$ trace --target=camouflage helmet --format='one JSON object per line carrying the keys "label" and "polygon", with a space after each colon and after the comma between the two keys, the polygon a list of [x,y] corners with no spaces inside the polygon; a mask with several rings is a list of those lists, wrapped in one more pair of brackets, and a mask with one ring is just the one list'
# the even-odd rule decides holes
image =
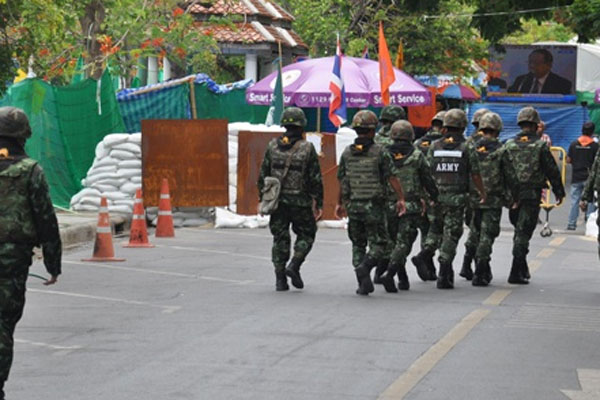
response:
{"label": "camouflage helmet", "polygon": [[467,125],[467,117],[464,111],[460,109],[455,108],[447,111],[444,117],[443,124],[444,127],[448,127],[459,128],[464,129]]}
{"label": "camouflage helmet", "polygon": [[405,120],[398,120],[392,124],[391,129],[390,138],[393,140],[403,140],[414,141],[414,131],[411,123]]}
{"label": "camouflage helmet", "polygon": [[394,105],[389,105],[382,108],[379,118],[380,121],[386,120],[392,122],[400,120],[406,119],[406,113],[402,107]]}
{"label": "camouflage helmet", "polygon": [[519,112],[517,118],[517,123],[520,124],[523,122],[528,122],[538,124],[541,122],[539,115],[536,109],[530,106],[529,106],[522,108]]}
{"label": "camouflage helmet", "polygon": [[443,123],[445,114],[446,114],[446,111],[440,111],[435,114],[436,115],[432,118],[431,122],[437,121],[441,123]]}
{"label": "camouflage helmet", "polygon": [[12,107],[0,107],[0,136],[27,140],[31,135],[31,129],[28,118],[24,111],[18,108]]}
{"label": "camouflage helmet", "polygon": [[479,122],[479,130],[488,129],[492,129],[499,132],[503,130],[503,123],[501,117],[497,113],[493,112],[488,112],[482,116]]}
{"label": "camouflage helmet", "polygon": [[285,126],[289,125],[302,127],[303,128],[306,126],[307,122],[305,114],[301,108],[295,107],[288,107],[283,111],[280,125]]}
{"label": "camouflage helmet", "polygon": [[352,120],[352,128],[360,128],[375,129],[378,123],[378,119],[376,115],[373,111],[367,110],[361,110],[355,114]]}
{"label": "camouflage helmet", "polygon": [[480,123],[480,121],[483,115],[491,111],[486,108],[480,108],[473,113],[471,121],[471,124],[475,125]]}

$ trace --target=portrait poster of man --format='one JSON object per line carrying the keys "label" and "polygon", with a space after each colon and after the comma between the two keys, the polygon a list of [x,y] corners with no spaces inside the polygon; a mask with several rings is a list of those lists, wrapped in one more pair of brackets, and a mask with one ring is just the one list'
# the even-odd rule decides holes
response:
{"label": "portrait poster of man", "polygon": [[576,46],[554,45],[504,45],[505,53],[492,51],[492,64],[496,66],[488,82],[488,92],[516,93],[539,96],[548,95],[571,95],[575,93],[576,72],[577,68],[577,50]]}

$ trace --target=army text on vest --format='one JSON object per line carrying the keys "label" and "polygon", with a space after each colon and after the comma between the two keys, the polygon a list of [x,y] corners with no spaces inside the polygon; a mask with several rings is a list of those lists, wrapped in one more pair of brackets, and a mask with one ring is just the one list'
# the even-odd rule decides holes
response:
{"label": "army text on vest", "polygon": [[431,164],[432,172],[440,193],[455,193],[462,194],[467,192],[469,186],[468,165],[467,145],[464,141],[451,143],[446,143],[444,139],[435,142],[431,149],[433,157]]}
{"label": "army text on vest", "polygon": [[[277,144],[276,139],[271,142],[271,176],[278,178],[281,183],[281,194],[295,195],[302,194],[304,187],[304,175],[308,160],[312,144],[306,141],[302,140],[297,144],[297,148],[291,147],[288,149],[282,150]],[[282,181],[286,162],[292,151],[294,152],[287,174]]]}
{"label": "army text on vest", "polygon": [[523,188],[529,188],[540,189],[544,187],[545,183],[545,176],[542,170],[541,159],[542,150],[546,143],[536,137],[529,135],[519,135],[515,138],[508,141],[505,146],[515,170],[519,184]]}
{"label": "army text on vest", "polygon": [[349,148],[345,151],[346,173],[347,184],[349,187],[350,200],[371,200],[384,198],[384,186],[381,181],[381,177],[379,165],[382,147],[376,144],[372,144],[367,151],[357,154],[352,154]]}
{"label": "army text on vest", "polygon": [[31,174],[38,162],[27,158],[17,162],[1,172],[0,173],[0,207],[3,211],[0,215],[0,242],[28,244],[36,245],[38,241],[29,199],[28,187]]}

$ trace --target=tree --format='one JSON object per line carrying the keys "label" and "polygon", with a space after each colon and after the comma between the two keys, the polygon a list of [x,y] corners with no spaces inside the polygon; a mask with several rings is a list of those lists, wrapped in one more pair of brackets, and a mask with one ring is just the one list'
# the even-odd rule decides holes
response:
{"label": "tree", "polygon": [[[585,43],[594,41],[600,37],[600,0],[575,0],[569,9],[565,19],[562,22],[571,27],[578,36],[578,42]],[[558,15],[559,19],[562,15]]]}
{"label": "tree", "polygon": [[529,44],[537,42],[550,41],[567,42],[575,36],[575,32],[568,27],[560,23],[551,20],[539,22],[534,19],[521,20],[521,30],[503,38],[501,43],[512,44]]}
{"label": "tree", "polygon": [[[76,70],[78,57],[84,58],[84,69],[87,75],[97,79],[108,64],[115,73],[130,79],[135,75],[140,58],[151,56],[163,57],[168,54],[170,60],[184,72],[186,65],[192,64],[195,68],[209,72],[217,70],[216,60],[218,48],[210,29],[201,30],[195,27],[193,17],[188,13],[189,7],[185,9],[179,7],[180,0],[34,0],[0,0],[0,21],[1,40],[5,46],[0,53],[0,65],[4,67],[15,61],[26,69],[30,63],[37,74],[54,83],[68,83]],[[15,72],[2,68],[2,83],[13,77]],[[8,61],[7,54],[13,59]]]}

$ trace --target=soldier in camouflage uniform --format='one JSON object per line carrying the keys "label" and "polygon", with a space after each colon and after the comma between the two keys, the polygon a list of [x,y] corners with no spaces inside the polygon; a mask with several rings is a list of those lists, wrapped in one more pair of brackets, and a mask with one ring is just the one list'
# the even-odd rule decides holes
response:
{"label": "soldier in camouflage uniform", "polygon": [[[587,211],[588,204],[594,201],[594,193],[596,192],[600,193],[600,153],[599,151],[595,158],[584,187],[581,199],[579,204],[580,208],[583,212]],[[600,212],[596,222],[599,227],[598,242],[598,253],[600,258]],[[600,198],[596,198],[596,200],[600,207]]]}
{"label": "soldier in camouflage uniform", "polygon": [[405,210],[404,198],[400,182],[395,176],[395,168],[390,153],[384,150],[381,146],[374,143],[375,130],[378,122],[377,117],[371,110],[361,110],[353,118],[352,125],[358,135],[354,143],[346,148],[342,154],[338,168],[338,179],[340,183],[340,190],[335,212],[338,218],[342,218],[347,213],[349,219],[348,226],[348,234],[352,244],[352,261],[358,281],[357,295],[367,295],[375,290],[370,275],[371,271],[383,256],[389,239],[386,224],[385,208],[386,204],[386,185],[388,181],[397,195],[396,208],[397,214],[402,214]]}
{"label": "soldier in camouflage uniform", "polygon": [[[261,167],[258,183],[258,189],[261,194],[264,186],[265,178],[269,176],[278,178],[281,182],[281,190],[277,209],[271,214],[269,225],[273,237],[272,260],[275,270],[277,291],[285,291],[289,289],[287,277],[291,278],[292,285],[301,290],[304,285],[300,275],[300,267],[313,246],[317,229],[316,221],[322,217],[323,199],[323,188],[321,172],[317,154],[312,144],[303,138],[306,121],[304,113],[300,108],[290,107],[285,109],[282,115],[281,125],[287,130],[283,135],[269,143]],[[296,236],[293,255],[290,261],[290,248],[291,244],[290,225]],[[285,175],[286,165],[289,161],[289,168]]]}
{"label": "soldier in camouflage uniform", "polygon": [[[473,143],[481,138],[483,134],[479,127],[479,124],[481,117],[490,111],[486,108],[480,108],[474,112],[471,122],[475,129],[472,135],[467,138],[467,145],[473,145]],[[474,254],[466,253],[463,260],[463,264],[459,275],[470,281],[473,277],[473,273],[471,266],[474,256]],[[465,225],[470,226],[472,222],[473,210],[473,205],[469,201],[465,208]],[[478,192],[472,183],[470,183],[469,188],[471,197],[478,198]]]}
{"label": "soldier in camouflage uniform", "polygon": [[513,242],[513,257],[512,266],[508,282],[515,284],[527,284],[530,276],[526,257],[529,251],[529,242],[537,225],[542,189],[546,187],[546,180],[550,181],[554,193],[559,203],[562,203],[565,196],[565,192],[556,163],[546,142],[540,139],[536,132],[540,119],[538,112],[532,107],[525,107],[518,112],[517,121],[522,131],[515,138],[508,141],[505,145],[507,157],[514,167],[517,178],[517,206],[508,211],[511,222],[515,227]]}
{"label": "soldier in camouflage uniform", "polygon": [[22,315],[25,303],[25,293],[29,267],[32,263],[33,247],[42,246],[45,266],[51,277],[45,284],[50,285],[55,283],[61,272],[61,259],[62,251],[57,220],[49,194],[49,190],[41,167],[26,155],[24,148],[26,140],[31,136],[31,129],[26,115],[22,110],[12,107],[0,107],[0,320],[0,399],[4,399],[3,386],[8,377],[13,358],[13,336],[16,325]]}
{"label": "soldier in camouflage uniform", "polygon": [[437,200],[438,191],[429,166],[423,153],[413,145],[414,133],[412,125],[407,121],[397,121],[392,125],[391,134],[394,144],[387,149],[393,158],[397,171],[397,177],[400,181],[404,192],[406,207],[406,213],[401,216],[397,215],[395,197],[388,199],[388,209],[394,211],[394,219],[388,219],[388,224],[393,225],[387,228],[393,235],[390,241],[395,244],[391,256],[391,260],[386,272],[381,278],[387,292],[398,292],[394,283],[394,275],[398,274],[398,290],[409,290],[410,285],[405,267],[406,259],[418,234],[418,227],[422,217],[426,213],[425,200],[423,190],[427,191],[428,197],[434,204]]}
{"label": "soldier in camouflage uniform", "polygon": [[[433,118],[431,122],[432,125],[430,130],[422,137],[415,142],[415,145],[426,157],[432,144],[443,137],[443,121],[446,111],[439,111]],[[427,210],[426,215],[420,218],[419,229],[421,236],[421,250],[422,250],[431,225],[435,223],[435,220],[441,218],[440,209],[436,207],[428,207]],[[432,259],[428,259],[428,267],[429,273],[425,280],[437,281],[436,271]]]}
{"label": "soldier in camouflage uniform", "polygon": [[374,139],[375,143],[385,147],[393,144],[393,141],[390,136],[391,127],[393,123],[397,121],[406,119],[406,112],[402,107],[394,105],[389,105],[382,108],[379,119],[379,122],[381,126],[379,130],[377,131]]}
{"label": "soldier in camouflage uniform", "polygon": [[452,263],[456,254],[456,248],[463,232],[464,209],[468,196],[469,180],[472,179],[479,191],[482,201],[485,202],[485,192],[479,170],[479,160],[472,146],[467,146],[463,133],[467,123],[467,119],[463,110],[453,109],[446,112],[444,119],[444,127],[447,132],[444,138],[435,142],[429,151],[428,156],[431,167],[439,192],[439,206],[441,217],[430,229],[423,250],[416,256],[412,260],[420,277],[424,280],[429,274],[428,264],[430,263],[436,249],[440,249],[439,261],[440,267],[437,282],[438,289],[453,289],[454,277]]}
{"label": "soldier in camouflage uniform", "polygon": [[[381,126],[374,139],[375,143],[385,148],[391,146],[394,142],[390,134],[392,124],[397,121],[406,119],[406,113],[402,107],[393,105],[382,107],[379,120]],[[397,216],[393,208],[392,209],[386,208],[386,219],[388,222],[388,235],[390,239],[386,247],[385,255],[379,261],[374,273],[374,283],[381,284],[380,277],[386,269],[389,263],[389,257],[394,247],[394,239],[396,236],[396,230],[393,228],[394,224],[390,224],[389,221],[397,217]],[[394,192],[391,188],[388,188],[392,197],[396,196]]]}
{"label": "soldier in camouflage uniform", "polygon": [[473,216],[470,226],[470,231],[466,244],[465,242],[466,253],[475,258],[476,269],[472,279],[472,286],[487,286],[492,280],[490,262],[493,244],[495,239],[500,233],[500,222],[503,206],[510,207],[513,203],[516,178],[513,167],[505,155],[505,150],[498,138],[499,134],[503,127],[502,118],[497,114],[489,111],[480,119],[479,130],[483,133],[480,137],[472,142],[480,161],[480,168],[485,190],[487,195],[486,203],[479,203],[479,195],[471,201]]}

